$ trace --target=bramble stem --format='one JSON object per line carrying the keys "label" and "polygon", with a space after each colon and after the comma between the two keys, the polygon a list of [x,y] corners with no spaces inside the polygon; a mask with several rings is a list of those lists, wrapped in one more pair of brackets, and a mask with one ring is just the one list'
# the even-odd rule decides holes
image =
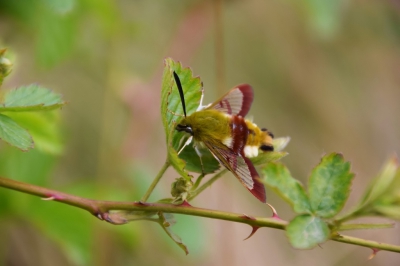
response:
{"label": "bramble stem", "polygon": [[400,253],[400,246],[393,245],[374,241],[368,240],[363,239],[345,235],[337,234],[335,234],[335,235],[331,237],[331,240],[344,243],[361,246],[372,248],[377,248],[375,249],[390,251]]}
{"label": "bramble stem", "polygon": [[394,228],[395,224],[393,223],[389,223],[371,224],[366,224],[361,223],[357,224],[341,224],[337,231],[354,230],[376,229],[381,229]]}
{"label": "bramble stem", "polygon": [[156,177],[154,179],[150,186],[143,197],[141,199],[142,202],[146,202],[149,197],[153,191],[163,175],[170,165],[171,165],[168,159],[167,159],[163,166],[160,170]]}
{"label": "bramble stem", "polygon": [[[179,205],[156,203],[130,202],[100,201],[83,198],[53,190],[5,178],[0,177],[0,186],[41,197],[45,199],[52,200],[74,206],[88,211],[102,220],[115,224],[120,224],[126,221],[119,222],[115,212],[110,214],[110,211],[121,210],[131,211],[159,212],[172,213],[196,216],[235,222],[246,224],[255,227],[268,227],[283,230],[286,228],[287,222],[276,218],[252,217],[247,215],[207,209],[194,207],[189,205]],[[385,250],[400,253],[400,246],[397,246],[359,238],[343,235],[337,233],[331,236],[331,240],[339,242],[362,246],[380,250]],[[162,176],[169,164],[166,163],[159,175]],[[223,174],[220,172],[212,178],[216,179]],[[111,220],[115,218],[118,220]]]}

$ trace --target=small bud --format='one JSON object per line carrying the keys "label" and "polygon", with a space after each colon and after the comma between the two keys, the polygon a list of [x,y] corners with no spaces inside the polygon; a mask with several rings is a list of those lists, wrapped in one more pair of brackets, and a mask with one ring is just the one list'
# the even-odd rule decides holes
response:
{"label": "small bud", "polygon": [[175,201],[180,200],[185,201],[193,185],[193,182],[190,180],[186,180],[185,178],[181,177],[179,178],[177,178],[171,185],[171,194],[175,199]]}
{"label": "small bud", "polygon": [[4,78],[5,77],[11,73],[12,65],[11,61],[5,57],[4,56],[6,49],[0,49],[0,80],[1,82]]}

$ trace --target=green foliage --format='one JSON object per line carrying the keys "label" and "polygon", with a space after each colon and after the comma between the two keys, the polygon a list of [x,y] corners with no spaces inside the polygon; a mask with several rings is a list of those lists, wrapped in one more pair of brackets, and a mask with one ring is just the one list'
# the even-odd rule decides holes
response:
{"label": "green foliage", "polygon": [[171,226],[173,226],[176,222],[172,214],[159,212],[158,214],[159,218],[158,222],[170,238],[171,238],[187,255],[189,252],[186,245],[183,243],[181,238],[171,230]]}
{"label": "green foliage", "polygon": [[34,111],[46,111],[61,108],[66,103],[62,100],[62,96],[47,89],[39,86],[35,84],[31,84],[33,85],[23,86],[6,92],[1,103],[0,112],[11,111],[15,112]]}
{"label": "green foliage", "polygon": [[319,216],[325,218],[330,218],[337,214],[343,207],[349,195],[351,182],[355,174],[350,173],[350,163],[344,161],[342,155],[334,153],[323,157],[321,163],[314,168],[309,179],[309,195],[311,207],[314,213]]}
{"label": "green foliage", "polygon": [[345,162],[341,154],[333,153],[323,157],[321,161],[313,170],[309,178],[308,193],[306,193],[301,183],[292,177],[288,169],[282,163],[270,163],[263,168],[264,182],[279,194],[290,204],[297,215],[285,229],[290,242],[296,248],[309,249],[328,240],[330,236],[340,230],[386,228],[391,224],[347,225],[343,222],[363,216],[379,216],[400,219],[400,196],[400,173],[397,158],[391,158],[377,177],[371,184],[358,205],[350,212],[340,217],[336,217],[348,199],[351,184],[354,174],[350,172],[350,162]]}
{"label": "green foliage", "polygon": [[[204,169],[204,173],[207,174],[213,173],[219,169],[220,169],[220,165],[219,163],[210,152],[206,149],[201,149],[201,153],[202,155],[201,160],[200,162],[200,158],[196,152],[193,146],[194,145],[187,145],[182,151],[179,156],[181,158],[185,160],[186,164],[186,170],[191,171],[189,172],[201,173]],[[184,134],[181,132],[178,133],[180,134],[175,134],[178,135],[176,136]],[[202,161],[203,165],[203,169],[202,170],[201,163]],[[184,140],[188,138],[183,138]]]}
{"label": "green foliage", "polygon": [[61,120],[60,112],[53,110],[55,111],[41,112],[5,112],[6,115],[11,118],[21,126],[28,130],[34,141],[36,148],[47,153],[58,155],[62,153],[64,145],[60,126]]}
{"label": "green foliage", "polygon": [[[53,113],[45,113],[36,111],[48,111],[57,109],[65,105],[61,95],[33,83],[32,85],[24,86],[11,90],[1,92],[0,105],[0,139],[24,151],[26,151],[33,147],[35,141],[39,148],[47,152],[58,154],[61,152],[62,148],[60,137],[57,114]],[[0,51],[0,86],[4,77],[8,75],[11,70],[5,66],[5,62],[4,55],[5,49]]]}
{"label": "green foliage", "polygon": [[165,61],[165,67],[162,81],[161,102],[161,112],[163,125],[165,130],[168,153],[168,157],[171,164],[179,174],[188,179],[190,179],[184,169],[186,164],[183,160],[179,158],[177,151],[180,140],[176,133],[175,128],[177,123],[183,116],[183,111],[180,96],[173,75],[174,70],[178,75],[182,84],[185,97],[187,115],[193,113],[197,108],[202,95],[202,85],[199,78],[194,78],[190,68],[183,68],[179,62],[175,62],[168,57]]}
{"label": "green foliage", "polygon": [[193,77],[192,70],[189,68],[183,68],[180,62],[175,62],[170,57],[165,60],[165,67],[162,81],[161,102],[161,113],[167,141],[171,139],[169,134],[174,134],[174,126],[184,115],[179,92],[172,73],[175,71],[181,80],[186,104],[186,113],[189,115],[197,110],[202,94],[202,85],[199,77]]}
{"label": "green foliage", "polygon": [[294,248],[305,249],[311,248],[328,240],[330,233],[328,226],[321,218],[308,214],[304,214],[295,217],[289,224],[286,229],[286,233],[288,237],[290,242]]}
{"label": "green foliage", "polygon": [[328,239],[330,232],[329,227],[330,221],[325,219],[334,217],[343,207],[349,195],[350,185],[353,178],[354,174],[350,173],[350,164],[344,161],[342,155],[336,153],[332,153],[323,157],[321,161],[313,170],[309,180],[308,193],[306,193],[301,183],[292,177],[288,169],[282,163],[269,163],[263,170],[264,178],[264,182],[273,189],[287,201],[298,215],[291,221],[287,228],[287,234],[292,245],[297,248],[303,248],[307,249],[324,242]]}
{"label": "green foliage", "polygon": [[309,200],[307,195],[301,183],[297,180],[292,177],[288,169],[281,163],[269,163],[264,169],[263,167],[264,182],[272,188],[282,197],[290,204],[296,213],[310,213],[312,212]]}
{"label": "green foliage", "polygon": [[17,124],[14,120],[7,116],[0,114],[0,139],[24,151],[26,151],[31,148],[33,147],[33,141],[30,135],[27,130],[26,130]]}
{"label": "green foliage", "polygon": [[[261,153],[258,157],[251,159],[255,166],[265,165],[262,170],[263,182],[270,187],[289,203],[295,212],[295,216],[286,226],[286,234],[292,246],[301,249],[310,249],[337,235],[341,229],[352,229],[351,225],[342,224],[346,221],[363,216],[372,215],[400,219],[400,173],[397,158],[393,157],[385,166],[353,210],[341,217],[337,217],[347,200],[354,174],[350,172],[350,163],[345,161],[341,154],[333,153],[326,155],[310,174],[307,191],[300,182],[292,177],[290,171],[281,163],[276,162],[288,154],[283,150],[291,138],[274,138],[274,152]],[[165,203],[180,203],[191,199],[228,170],[223,170],[200,187],[204,175],[215,172],[221,167],[208,150],[202,151],[203,168],[198,156],[192,145],[186,146],[179,155],[177,151],[181,149],[188,136],[174,129],[183,115],[181,100],[172,72],[176,72],[180,78],[183,87],[188,115],[196,111],[203,93],[202,84],[199,78],[194,76],[190,68],[183,68],[180,63],[168,58],[165,62],[165,67],[162,84],[161,114],[166,136],[168,159],[161,173],[160,177],[171,164],[180,175],[172,185],[171,193],[174,198],[158,201]],[[12,145],[26,151],[33,146],[32,136],[40,150],[55,154],[61,153],[62,148],[58,126],[58,114],[52,111],[61,107],[65,104],[60,95],[37,85],[29,85],[2,93],[0,105],[0,138]],[[77,218],[62,209],[53,210],[52,203],[42,208],[37,202],[32,205],[22,201],[21,206],[17,206],[20,211],[29,213],[29,209],[39,210],[30,216],[38,227],[63,247],[68,253],[73,254],[72,259],[79,264],[86,264],[92,259],[88,257],[92,232],[91,224],[82,217]],[[38,183],[45,183],[43,178],[54,163],[51,156],[48,158],[39,151],[32,151],[25,156],[32,156],[29,167],[23,167],[19,160],[9,154],[0,156],[0,168],[7,174],[14,175],[23,180],[39,174]],[[130,221],[145,220],[157,222],[171,239],[188,255],[188,249],[179,236],[170,229],[176,222],[172,214],[161,211],[129,211],[116,209],[107,213],[115,224],[123,224]],[[0,50],[0,82],[10,73],[10,63],[2,58],[4,52]],[[5,207],[1,212],[8,212],[14,207],[13,202],[1,195]],[[192,178],[187,171],[202,173],[193,185]],[[362,225],[357,228],[386,228],[387,224],[381,225]],[[51,209],[53,214],[43,223],[42,219]],[[223,212],[219,212],[217,217],[229,220]],[[185,205],[185,211],[193,210],[190,205]],[[6,169],[12,169],[8,174]],[[58,235],[53,232],[63,232]]]}
{"label": "green foliage", "polygon": [[345,221],[351,219],[362,216],[382,216],[391,218],[396,220],[400,219],[400,174],[399,165],[397,157],[394,156],[390,158],[376,178],[372,181],[367,190],[361,199],[359,204],[351,212],[340,219],[341,221]]}

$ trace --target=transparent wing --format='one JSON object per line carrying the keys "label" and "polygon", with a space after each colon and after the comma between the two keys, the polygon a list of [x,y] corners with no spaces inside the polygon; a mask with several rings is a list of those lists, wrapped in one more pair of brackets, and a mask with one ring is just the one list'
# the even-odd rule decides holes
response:
{"label": "transparent wing", "polygon": [[251,86],[247,84],[242,84],[237,86],[232,89],[218,100],[213,103],[205,109],[214,109],[225,113],[231,115],[239,115],[245,117],[250,109],[254,97],[253,90]]}
{"label": "transparent wing", "polygon": [[265,188],[263,184],[260,180],[259,176],[254,166],[249,159],[244,156],[236,153],[225,145],[221,143],[217,143],[212,140],[203,141],[205,145],[219,162],[236,176],[239,180],[254,196],[265,204],[266,200]]}

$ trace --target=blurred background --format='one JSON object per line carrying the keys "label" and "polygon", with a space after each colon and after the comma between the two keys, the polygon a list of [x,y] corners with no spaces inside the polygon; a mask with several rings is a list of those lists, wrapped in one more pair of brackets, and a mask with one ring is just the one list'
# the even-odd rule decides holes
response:
{"label": "blurred background", "polygon": [[[13,73],[5,81],[2,90],[35,83],[63,94],[68,104],[61,110],[40,118],[36,126],[35,149],[24,153],[4,143],[0,144],[0,175],[10,178],[90,198],[106,200],[139,200],[164,162],[166,154],[160,111],[161,78],[164,58],[171,57],[192,68],[195,75],[199,75],[204,83],[206,103],[214,100],[236,84],[249,82],[255,90],[255,99],[250,112],[258,126],[269,128],[276,136],[290,136],[292,140],[287,148],[290,155],[283,159],[294,176],[306,184],[308,174],[326,152],[342,152],[356,174],[351,195],[345,210],[354,205],[389,155],[400,152],[400,2],[395,0],[305,0],[191,1],[67,0],[0,0],[0,47],[8,47],[8,56],[14,63]],[[249,240],[243,241],[251,231],[250,226],[203,218],[176,216],[178,222],[173,229],[188,247],[190,254],[186,256],[165,234],[158,224],[138,221],[122,226],[114,226],[98,220],[82,210],[54,202],[44,202],[35,197],[0,188],[0,265],[244,265],[400,265],[399,254],[382,251],[372,260],[366,261],[372,250],[330,241],[312,250],[295,250],[289,244],[283,231],[262,228]],[[227,175],[193,201],[194,206],[270,217],[271,212],[242,187],[233,176]],[[397,225],[394,229],[346,232],[350,235],[400,245],[400,231]],[[170,196],[170,183],[178,176],[170,169],[149,200],[155,200]],[[268,189],[268,200],[283,219],[289,220],[294,216],[289,206]],[[370,218],[362,221],[383,221]]]}

